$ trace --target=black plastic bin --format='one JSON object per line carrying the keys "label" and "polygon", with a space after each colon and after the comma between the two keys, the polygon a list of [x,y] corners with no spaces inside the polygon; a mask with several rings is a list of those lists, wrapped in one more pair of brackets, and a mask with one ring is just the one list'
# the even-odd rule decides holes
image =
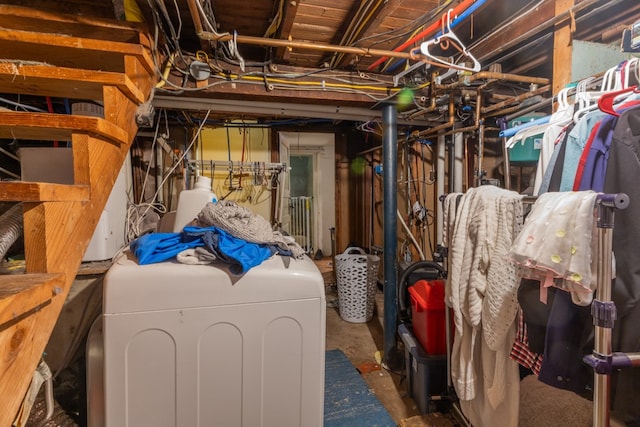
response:
{"label": "black plastic bin", "polygon": [[442,411],[442,407],[447,403],[446,394],[447,388],[446,371],[446,355],[431,355],[427,354],[416,339],[409,327],[405,324],[401,324],[398,328],[399,334],[404,344],[405,352],[405,360],[406,380],[408,395],[413,398],[422,414],[438,411]]}

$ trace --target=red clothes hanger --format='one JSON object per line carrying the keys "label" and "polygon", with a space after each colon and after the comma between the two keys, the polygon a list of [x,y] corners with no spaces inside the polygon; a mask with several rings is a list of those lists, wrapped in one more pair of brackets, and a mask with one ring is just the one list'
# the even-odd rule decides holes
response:
{"label": "red clothes hanger", "polygon": [[617,91],[612,92],[608,92],[600,96],[598,100],[598,106],[600,110],[604,112],[618,117],[620,114],[614,109],[613,105],[617,97],[623,94],[633,92],[638,92],[636,85]]}

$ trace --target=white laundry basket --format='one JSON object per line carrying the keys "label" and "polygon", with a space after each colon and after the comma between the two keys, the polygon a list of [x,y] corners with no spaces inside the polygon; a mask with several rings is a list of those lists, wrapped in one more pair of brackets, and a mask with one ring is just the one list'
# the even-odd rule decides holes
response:
{"label": "white laundry basket", "polygon": [[374,255],[368,255],[361,248],[349,247],[344,253],[335,256],[335,265],[338,293],[339,314],[343,320],[354,323],[364,323],[370,321],[373,315],[379,265],[379,257]]}

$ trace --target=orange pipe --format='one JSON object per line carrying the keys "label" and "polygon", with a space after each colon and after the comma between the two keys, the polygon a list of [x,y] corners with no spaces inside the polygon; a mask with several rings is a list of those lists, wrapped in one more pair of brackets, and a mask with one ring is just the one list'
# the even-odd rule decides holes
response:
{"label": "orange pipe", "polygon": [[[393,51],[399,51],[403,50],[412,44],[417,40],[422,38],[435,31],[439,30],[442,24],[442,16],[439,20],[433,23],[427,28],[418,34],[401,45],[393,49]],[[451,16],[456,16],[460,14],[473,4],[477,0],[466,0],[456,6],[453,10]],[[377,60],[373,63],[367,68],[369,71],[388,59],[388,57],[382,57]]]}

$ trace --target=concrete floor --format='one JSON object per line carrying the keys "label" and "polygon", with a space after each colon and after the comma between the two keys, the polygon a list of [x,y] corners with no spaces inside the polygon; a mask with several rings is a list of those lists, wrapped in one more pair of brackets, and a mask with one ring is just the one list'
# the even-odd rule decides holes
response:
{"label": "concrete floor", "polygon": [[373,319],[366,323],[351,323],[341,319],[338,309],[338,299],[331,258],[326,258],[315,261],[325,281],[327,303],[326,336],[326,350],[337,349],[342,350],[352,363],[361,373],[363,378],[397,424],[401,427],[418,427],[422,426],[443,427],[451,427],[457,425],[450,414],[437,413],[421,414],[414,400],[408,396],[404,370],[393,373],[379,366],[379,358],[383,351],[383,293],[378,290],[376,296],[376,303]]}

